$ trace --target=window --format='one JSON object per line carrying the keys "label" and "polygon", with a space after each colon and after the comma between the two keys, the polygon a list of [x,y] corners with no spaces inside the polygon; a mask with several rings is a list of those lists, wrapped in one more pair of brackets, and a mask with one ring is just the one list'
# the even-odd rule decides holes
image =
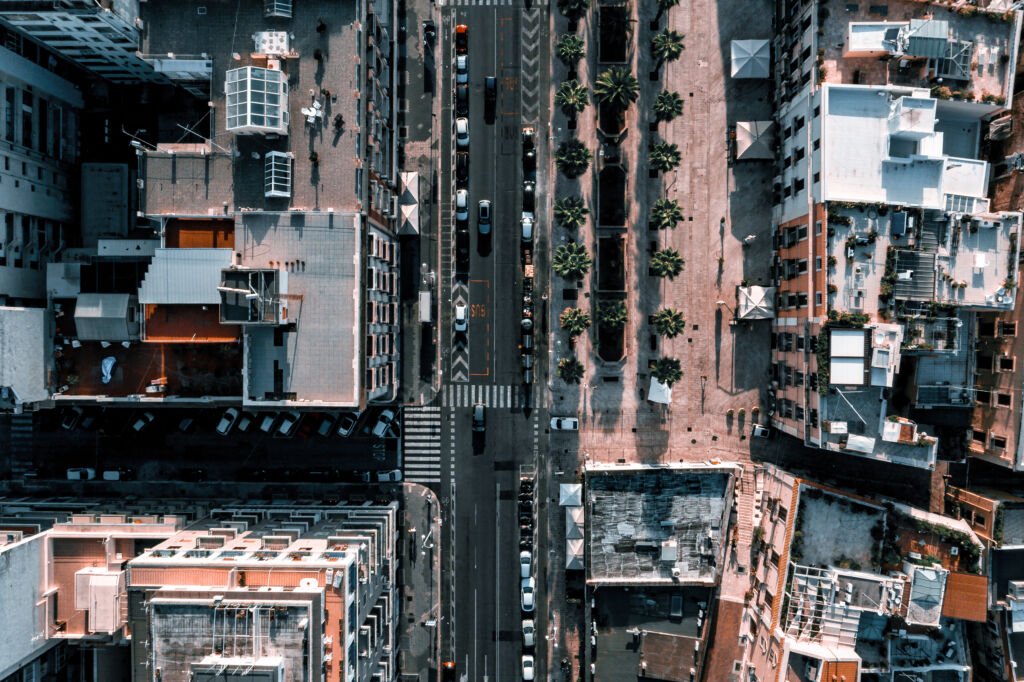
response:
{"label": "window", "polygon": [[999,371],[1010,372],[1014,371],[1015,359],[1013,356],[1001,356],[999,359]]}
{"label": "window", "polygon": [[991,437],[990,446],[995,449],[1005,449],[1007,442],[1005,437],[996,435],[993,434]]}
{"label": "window", "polygon": [[978,337],[995,337],[995,320],[991,318],[986,319],[979,317],[978,322]]}
{"label": "window", "polygon": [[996,393],[996,405],[1000,407],[1011,407],[1012,401],[1012,395],[1008,393]]}
{"label": "window", "polygon": [[819,220],[815,222],[815,235],[821,235],[822,231],[822,221]]}
{"label": "window", "polygon": [[805,186],[805,180],[802,178],[797,178],[794,183],[794,194],[801,192]]}
{"label": "window", "polygon": [[799,161],[803,159],[805,155],[805,149],[802,147],[796,147],[794,155],[794,160]]}
{"label": "window", "polygon": [[802,259],[797,262],[797,272],[802,274],[807,272],[807,259]]}
{"label": "window", "polygon": [[972,440],[983,445],[986,440],[986,435],[984,431],[976,430],[972,430]]}
{"label": "window", "polygon": [[813,183],[816,184],[820,183],[820,172],[815,172],[813,175]]}
{"label": "window", "polygon": [[815,295],[815,307],[819,307],[823,305],[823,298],[822,292],[816,292]]}
{"label": "window", "polygon": [[814,139],[812,145],[812,149],[817,151],[820,147],[820,140],[818,139]]}
{"label": "window", "polygon": [[799,405],[795,407],[795,418],[799,421],[803,421],[805,416],[804,409]]}
{"label": "window", "polygon": [[4,136],[7,141],[11,142],[15,142],[15,124],[16,90],[13,88],[6,88],[4,103]]}
{"label": "window", "polygon": [[1007,322],[1005,321],[1000,324],[1001,330],[1001,336],[1016,337],[1016,322]]}
{"label": "window", "polygon": [[781,522],[785,522],[787,518],[788,512],[786,508],[780,505],[777,508],[778,519],[779,518]]}
{"label": "window", "polygon": [[821,271],[822,269],[822,259],[819,255],[819,257],[815,257],[815,271]]}
{"label": "window", "polygon": [[986,518],[984,515],[975,513],[973,521],[974,525],[984,527],[986,523]]}
{"label": "window", "polygon": [[975,402],[980,405],[984,405],[986,406],[991,404],[991,392],[987,390],[977,389],[975,392]]}
{"label": "window", "polygon": [[245,67],[237,69],[229,70],[226,75],[227,113],[227,129],[243,132],[276,131],[284,131],[287,127],[287,84],[281,72],[257,67]]}
{"label": "window", "polygon": [[813,115],[816,119],[820,114],[821,109],[820,105],[816,105],[813,110]]}
{"label": "window", "polygon": [[803,351],[805,347],[805,337],[799,334],[796,338],[796,350]]}
{"label": "window", "polygon": [[993,369],[993,356],[989,354],[978,354],[976,357],[976,365],[977,369],[991,372]]}

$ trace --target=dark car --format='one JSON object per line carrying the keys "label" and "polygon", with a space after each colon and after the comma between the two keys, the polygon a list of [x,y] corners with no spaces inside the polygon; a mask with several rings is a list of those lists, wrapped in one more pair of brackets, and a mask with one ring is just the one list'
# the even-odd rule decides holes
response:
{"label": "dark car", "polygon": [[456,682],[457,678],[456,664],[452,661],[446,661],[442,663],[442,675],[441,682]]}
{"label": "dark car", "polygon": [[468,182],[469,170],[469,154],[466,152],[458,152],[456,155],[456,174],[457,188],[465,188]]}
{"label": "dark car", "polygon": [[526,126],[522,130],[522,143],[524,152],[535,148],[535,131],[533,127]]}
{"label": "dark car", "polygon": [[465,117],[469,115],[469,86],[466,84],[460,84],[456,86],[456,98],[455,102],[456,116]]}
{"label": "dark car", "polygon": [[468,54],[468,26],[464,24],[458,24],[455,29],[455,34],[456,54]]}
{"label": "dark car", "polygon": [[524,174],[528,175],[536,172],[536,150],[532,148],[528,150],[524,148],[522,156],[522,163]]}
{"label": "dark car", "polygon": [[485,78],[484,88],[485,100],[485,123],[494,123],[497,97],[497,80],[495,76],[489,76]]}
{"label": "dark car", "polygon": [[528,212],[533,212],[535,207],[535,182],[529,180],[523,181],[523,211]]}

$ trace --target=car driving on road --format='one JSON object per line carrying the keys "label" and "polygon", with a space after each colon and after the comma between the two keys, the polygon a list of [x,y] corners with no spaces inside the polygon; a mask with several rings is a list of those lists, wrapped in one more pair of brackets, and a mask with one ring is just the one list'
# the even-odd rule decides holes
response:
{"label": "car driving on road", "polygon": [[455,34],[456,54],[468,54],[468,26],[464,24],[458,24],[455,29]]}
{"label": "car driving on road", "polygon": [[468,330],[468,307],[464,304],[456,304],[454,311],[454,328],[457,333],[466,333]]}
{"label": "car driving on road", "polygon": [[550,421],[550,428],[553,430],[560,430],[577,431],[579,427],[579,423],[577,418],[563,417],[552,417]]}
{"label": "car driving on road", "polygon": [[477,224],[479,234],[484,235],[490,234],[491,230],[491,201],[486,199],[478,201],[478,207]]}

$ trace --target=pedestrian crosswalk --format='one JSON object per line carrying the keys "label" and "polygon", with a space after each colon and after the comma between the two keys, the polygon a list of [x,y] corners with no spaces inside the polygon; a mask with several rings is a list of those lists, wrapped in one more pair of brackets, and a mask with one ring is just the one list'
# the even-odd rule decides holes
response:
{"label": "pedestrian crosswalk", "polygon": [[412,406],[403,409],[403,440],[402,447],[404,480],[415,483],[439,483],[441,479],[441,408],[432,406]]}
{"label": "pedestrian crosswalk", "polygon": [[510,408],[519,406],[521,387],[517,385],[495,385],[449,384],[444,387],[442,401],[444,407],[469,407],[473,405],[482,403],[489,408]]}

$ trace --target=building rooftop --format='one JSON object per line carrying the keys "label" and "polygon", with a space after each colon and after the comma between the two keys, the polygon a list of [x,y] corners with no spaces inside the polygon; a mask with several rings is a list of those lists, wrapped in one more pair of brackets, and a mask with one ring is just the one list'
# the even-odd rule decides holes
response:
{"label": "building rooftop", "polygon": [[[691,667],[697,671],[694,679],[701,679],[710,591],[707,587],[654,587],[632,590],[616,587],[603,587],[598,591],[592,616],[596,625],[596,650],[594,679],[600,682],[612,682],[640,678],[662,681],[689,682]],[[670,616],[673,598],[681,601],[681,617]]]}
{"label": "building rooftop", "polygon": [[[883,524],[885,517],[884,509],[849,497],[804,484],[800,490],[800,496],[794,528],[800,532],[799,539],[794,539],[790,552],[793,562],[824,568],[832,566],[855,570],[870,570],[879,552],[880,540],[872,536],[872,529]],[[805,543],[801,538],[809,538]]]}
{"label": "building rooftop", "polygon": [[302,404],[319,403],[341,406],[358,406],[362,380],[358,371],[362,341],[359,321],[360,281],[360,215],[351,213],[307,212],[270,213],[247,212],[239,214],[236,224],[235,251],[241,254],[241,267],[278,269],[287,273],[288,308],[287,319],[295,321],[293,327],[247,326],[245,330],[246,351],[244,400],[255,403],[284,400]]}
{"label": "building rooftop", "polygon": [[[214,145],[210,154],[182,154],[179,160],[162,153],[147,154],[145,172],[147,179],[146,214],[206,215],[209,209],[221,213],[225,201],[233,212],[236,207],[272,211],[292,209],[354,211],[361,209],[360,195],[369,179],[364,176],[359,148],[374,131],[361,130],[360,94],[363,71],[373,66],[352,56],[364,52],[360,38],[375,27],[359,20],[360,4],[315,0],[294,3],[288,26],[307,28],[281,33],[279,19],[265,18],[258,3],[246,3],[247,10],[203,0],[186,0],[170,3],[143,3],[141,15],[147,26],[142,52],[152,55],[205,53],[212,62],[209,133]],[[237,135],[228,131],[230,114],[226,92],[227,72],[238,69],[265,69],[277,66],[287,82],[283,100],[281,113],[282,133]],[[265,197],[266,154],[274,151],[292,154],[291,198]],[[316,101],[323,112],[311,125],[302,109],[311,109]],[[173,136],[158,141],[169,144],[180,138],[181,129],[173,128]],[[312,30],[324,18],[325,31]],[[332,123],[340,115],[341,127]]]}
{"label": "building rooftop", "polygon": [[0,310],[0,392],[0,408],[11,408],[20,403],[30,403],[46,399],[50,396],[47,387],[48,375],[52,368],[50,334],[48,330],[46,310],[41,309],[2,306]]}
{"label": "building rooftop", "polygon": [[[973,212],[980,206],[987,207],[988,164],[976,158],[978,147],[977,121],[992,110],[987,105],[952,104],[933,99],[927,89],[886,86],[829,85],[821,89],[822,125],[822,199],[831,201],[881,203],[945,210],[962,204]],[[857,139],[860,143],[852,148],[848,144],[849,139]],[[966,135],[967,141],[956,139]]]}
{"label": "building rooftop", "polygon": [[587,469],[587,495],[588,581],[601,584],[712,583],[718,578],[731,505],[732,467],[711,468],[675,467],[604,467],[596,465]]}
{"label": "building rooftop", "polygon": [[911,0],[890,0],[883,4],[847,3],[842,11],[832,12],[823,22],[824,36],[818,43],[824,47],[823,64],[828,82],[884,84],[893,83],[931,88],[934,78],[941,76],[951,91],[970,93],[979,100],[986,95],[996,104],[1009,99],[1013,91],[1014,73],[1012,65],[1020,29],[1018,16],[1004,8],[987,11],[983,8],[989,3],[980,2],[965,9]]}
{"label": "building rooftop", "polygon": [[949,572],[940,568],[914,566],[910,568],[911,581],[907,612],[907,622],[915,625],[936,626],[941,618],[942,607],[946,585]]}

